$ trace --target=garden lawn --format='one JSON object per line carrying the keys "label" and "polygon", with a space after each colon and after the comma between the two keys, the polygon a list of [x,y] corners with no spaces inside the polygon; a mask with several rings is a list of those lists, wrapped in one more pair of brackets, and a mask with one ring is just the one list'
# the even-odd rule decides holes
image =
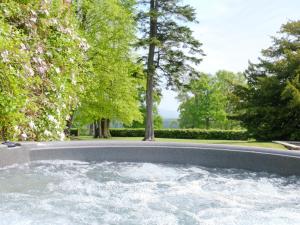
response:
{"label": "garden lawn", "polygon": [[[159,138],[154,139],[159,142],[170,142],[191,143],[212,144],[223,144],[230,145],[243,146],[256,147],[269,148],[285,150],[287,149],[282,145],[270,142],[260,142],[252,140],[248,141],[230,140],[209,140],[189,139],[179,139]],[[113,137],[109,139],[98,139],[101,140],[110,140],[131,141],[141,141],[143,137]],[[73,137],[72,140],[97,140],[90,136],[80,136],[78,137]]]}

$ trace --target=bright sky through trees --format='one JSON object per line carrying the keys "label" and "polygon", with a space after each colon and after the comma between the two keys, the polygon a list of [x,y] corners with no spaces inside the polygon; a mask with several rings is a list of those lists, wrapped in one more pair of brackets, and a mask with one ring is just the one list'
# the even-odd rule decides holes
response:
{"label": "bright sky through trees", "polygon": [[[256,62],[261,50],[271,45],[271,40],[270,36],[275,36],[281,25],[290,20],[300,19],[299,11],[300,7],[300,0],[253,0],[249,1],[241,0],[185,0],[184,2],[189,4],[196,8],[199,24],[194,25],[192,28],[195,32],[195,36],[203,43],[203,50],[207,55],[204,60],[200,65],[200,70],[209,73],[213,73],[221,69],[229,70],[235,72],[244,71],[248,65],[248,60]],[[175,98],[176,94],[170,91],[164,91],[163,94],[164,95],[159,108],[163,118],[178,117],[177,109],[179,104]]]}

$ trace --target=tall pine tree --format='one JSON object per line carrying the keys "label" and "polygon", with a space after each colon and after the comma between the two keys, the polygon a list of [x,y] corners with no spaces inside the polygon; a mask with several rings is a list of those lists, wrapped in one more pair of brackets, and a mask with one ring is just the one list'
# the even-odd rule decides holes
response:
{"label": "tall pine tree", "polygon": [[191,6],[182,4],[182,0],[138,0],[140,10],[138,14],[138,19],[141,36],[137,44],[137,46],[149,51],[141,58],[145,65],[147,77],[146,96],[146,130],[144,140],[150,141],[154,140],[153,111],[153,96],[154,88],[158,86],[163,76],[167,81],[167,86],[175,87],[179,87],[185,83],[188,77],[198,75],[192,64],[200,64],[203,53],[201,49],[201,43],[194,38],[191,29],[184,23],[191,22],[196,22],[196,17],[195,10]]}

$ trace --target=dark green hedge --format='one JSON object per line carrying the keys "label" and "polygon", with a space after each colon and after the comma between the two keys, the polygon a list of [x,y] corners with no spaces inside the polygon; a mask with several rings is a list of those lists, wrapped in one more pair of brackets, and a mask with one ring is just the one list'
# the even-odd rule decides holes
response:
{"label": "dark green hedge", "polygon": [[[165,138],[188,139],[201,139],[222,140],[246,140],[248,139],[248,135],[246,131],[236,130],[213,130],[191,129],[158,129],[156,130],[155,131],[155,137],[160,138]],[[144,135],[144,129],[138,129],[140,128],[134,129],[125,129],[122,128],[118,129],[111,129],[110,131],[112,136],[115,137],[143,137]]]}
{"label": "dark green hedge", "polygon": [[79,136],[79,129],[77,128],[71,128],[70,131],[70,135],[73,136]]}

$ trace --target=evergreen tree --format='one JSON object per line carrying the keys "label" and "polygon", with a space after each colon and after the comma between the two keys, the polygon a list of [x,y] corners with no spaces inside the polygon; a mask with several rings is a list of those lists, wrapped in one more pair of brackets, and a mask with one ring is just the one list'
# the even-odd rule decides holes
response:
{"label": "evergreen tree", "polygon": [[300,82],[299,78],[300,74],[300,21],[292,21],[282,26],[279,37],[273,37],[273,45],[267,49],[262,51],[262,57],[256,65],[251,63],[245,73],[247,80],[248,86],[237,86],[235,91],[240,103],[238,108],[240,111],[238,118],[253,136],[258,139],[268,140],[281,139],[291,140],[300,139]]}
{"label": "evergreen tree", "polygon": [[153,96],[154,88],[158,87],[160,79],[163,77],[167,80],[167,86],[178,87],[186,83],[187,78],[198,75],[191,63],[199,64],[201,60],[200,58],[203,54],[201,48],[201,43],[193,37],[191,29],[183,24],[187,22],[195,22],[196,18],[195,10],[191,6],[182,4],[180,0],[151,0],[147,1],[141,0],[137,2],[140,3],[138,17],[139,25],[141,36],[136,46],[148,51],[142,59],[145,65],[147,77],[146,94],[146,130],[144,140],[154,140],[153,111]]}

